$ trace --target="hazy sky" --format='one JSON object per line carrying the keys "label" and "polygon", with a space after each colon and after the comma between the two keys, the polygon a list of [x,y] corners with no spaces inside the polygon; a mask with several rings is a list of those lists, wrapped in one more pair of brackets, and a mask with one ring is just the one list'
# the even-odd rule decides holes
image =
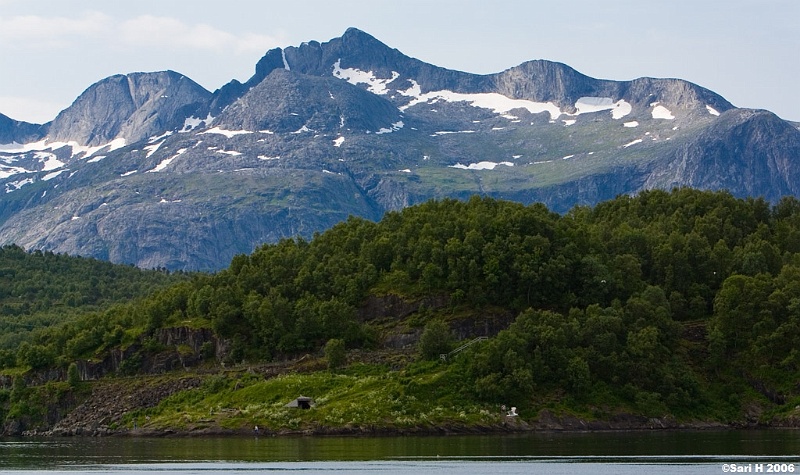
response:
{"label": "hazy sky", "polygon": [[51,120],[91,84],[112,74],[171,69],[186,75],[212,91],[232,79],[246,80],[252,75],[256,62],[271,47],[295,46],[310,39],[323,42],[342,35],[346,28],[354,25],[405,54],[442,67],[481,74],[497,72],[536,58],[560,61],[592,77],[622,81],[644,76],[683,78],[717,92],[737,106],[768,109],[786,119],[800,121],[800,94],[796,86],[800,75],[800,0],[516,0],[388,0],[143,0],[119,2],[104,0],[0,0],[0,112],[15,119],[41,123]]}

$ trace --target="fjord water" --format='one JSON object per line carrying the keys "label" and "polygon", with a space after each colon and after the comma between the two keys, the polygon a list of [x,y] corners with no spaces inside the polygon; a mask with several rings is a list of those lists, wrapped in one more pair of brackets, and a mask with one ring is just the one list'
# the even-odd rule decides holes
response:
{"label": "fjord water", "polygon": [[111,473],[132,474],[157,472],[175,474],[252,472],[276,474],[302,471],[304,475],[320,473],[375,473],[398,474],[435,472],[467,474],[490,473],[518,474],[529,473],[720,473],[724,464],[790,464],[800,473],[800,430],[770,430],[762,431],[630,432],[596,433],[559,433],[489,436],[399,437],[263,437],[193,438],[124,438],[0,439],[0,473]]}

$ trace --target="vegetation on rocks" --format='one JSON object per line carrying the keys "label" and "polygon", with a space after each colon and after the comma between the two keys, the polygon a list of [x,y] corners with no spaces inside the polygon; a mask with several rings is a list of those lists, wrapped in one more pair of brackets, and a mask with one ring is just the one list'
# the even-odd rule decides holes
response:
{"label": "vegetation on rocks", "polygon": [[[135,427],[163,431],[241,431],[256,425],[270,431],[331,432],[483,427],[507,427],[500,405],[518,406],[523,423],[544,420],[542,414],[576,417],[586,421],[611,421],[627,414],[647,422],[797,425],[800,375],[800,202],[789,197],[774,206],[758,199],[740,200],[726,193],[680,189],[672,192],[650,191],[558,215],[539,205],[528,206],[486,198],[434,201],[388,214],[378,223],[353,218],[310,240],[288,239],[236,257],[229,268],[214,275],[199,274],[158,291],[141,301],[89,314],[61,326],[45,329],[4,363],[5,371],[31,377],[26,368],[61,368],[65,382],[69,363],[114,360],[117,373],[135,374],[164,366],[170,357],[190,373],[197,383],[167,392],[146,406],[119,410],[107,430],[128,431]],[[466,342],[478,336],[492,337],[440,361],[438,355],[454,348],[450,336]],[[307,411],[286,408],[284,404],[301,395],[314,397],[318,405]],[[11,388],[0,394],[1,407],[12,407]],[[491,314],[510,323],[495,329],[486,320]],[[42,353],[55,356],[46,363],[30,364]],[[71,368],[68,387],[103,383],[76,382]],[[17,416],[4,408],[7,422]]]}

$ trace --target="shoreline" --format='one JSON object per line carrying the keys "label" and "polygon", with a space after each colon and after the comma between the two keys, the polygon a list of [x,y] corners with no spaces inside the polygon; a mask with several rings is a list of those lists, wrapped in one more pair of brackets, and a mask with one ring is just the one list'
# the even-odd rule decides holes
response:
{"label": "shoreline", "polygon": [[[18,436],[25,438],[32,437],[104,437],[127,438],[166,438],[243,437],[397,437],[411,436],[432,437],[438,436],[503,435],[574,433],[669,432],[737,431],[776,430],[800,430],[798,421],[774,421],[767,423],[727,423],[701,421],[681,423],[669,418],[646,418],[642,416],[622,415],[611,420],[597,421],[587,421],[569,416],[557,418],[558,422],[538,420],[534,422],[527,422],[518,418],[493,425],[471,425],[445,424],[437,426],[422,426],[402,428],[385,426],[343,427],[316,426],[297,429],[284,429],[272,430],[260,427],[258,434],[247,428],[229,429],[218,427],[201,427],[188,429],[143,427],[134,429],[113,430],[99,427],[93,430],[80,427],[72,429],[61,428],[45,431],[26,431]],[[544,409],[545,417],[553,414]],[[648,419],[642,424],[633,423]]]}

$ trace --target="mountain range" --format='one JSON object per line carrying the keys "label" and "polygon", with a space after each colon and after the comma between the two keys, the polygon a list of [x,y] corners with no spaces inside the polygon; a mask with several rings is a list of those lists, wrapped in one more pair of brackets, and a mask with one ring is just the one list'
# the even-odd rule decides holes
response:
{"label": "mountain range", "polygon": [[227,266],[234,255],[251,252],[257,245],[290,237],[308,237],[354,215],[375,221],[387,212],[435,198],[485,195],[527,203],[541,202],[558,212],[646,189],[684,187],[729,191],[736,196],[762,197],[770,202],[800,194],[800,126],[765,110],[739,109],[714,92],[683,80],[647,78],[624,81],[593,79],[559,63],[536,59],[495,74],[479,75],[445,69],[411,58],[353,27],[337,39],[269,50],[256,66],[254,75],[244,83],[234,80],[212,93],[176,71],[116,75],[94,83],[49,124],[28,124],[0,115],[0,242],[148,267],[213,271]]}

